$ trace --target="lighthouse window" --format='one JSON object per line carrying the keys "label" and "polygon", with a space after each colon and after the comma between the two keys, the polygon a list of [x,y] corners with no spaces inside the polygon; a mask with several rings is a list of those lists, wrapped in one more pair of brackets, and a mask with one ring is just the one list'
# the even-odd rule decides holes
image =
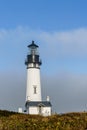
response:
{"label": "lighthouse window", "polygon": [[34,86],[34,94],[38,93],[37,92],[37,88],[38,87]]}

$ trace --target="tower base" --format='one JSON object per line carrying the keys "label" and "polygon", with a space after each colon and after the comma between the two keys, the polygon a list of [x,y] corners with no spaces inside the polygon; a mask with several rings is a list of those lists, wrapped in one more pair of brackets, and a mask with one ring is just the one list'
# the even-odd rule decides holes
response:
{"label": "tower base", "polygon": [[38,115],[47,116],[51,116],[52,112],[51,108],[52,106],[50,102],[48,101],[27,101],[25,105],[27,114],[30,114],[35,115],[33,114]]}

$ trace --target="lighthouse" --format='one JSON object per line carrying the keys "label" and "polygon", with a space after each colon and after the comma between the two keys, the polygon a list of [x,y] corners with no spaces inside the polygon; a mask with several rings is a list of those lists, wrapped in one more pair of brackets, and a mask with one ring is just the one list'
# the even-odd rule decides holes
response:
{"label": "lighthouse", "polygon": [[51,104],[49,100],[48,99],[47,97],[47,101],[42,101],[41,90],[40,72],[40,67],[42,63],[40,59],[39,53],[38,50],[39,46],[34,43],[34,41],[31,41],[33,42],[29,45],[28,46],[29,51],[27,57],[25,61],[25,65],[27,66],[27,78],[26,93],[26,101],[25,105],[26,111],[28,114],[34,114],[47,115],[51,115]]}
{"label": "lighthouse", "polygon": [[41,101],[41,90],[40,75],[40,68],[41,62],[39,56],[38,50],[38,46],[34,43],[34,41],[31,42],[33,43],[28,46],[29,50],[29,54],[27,56],[27,61],[26,59],[25,63],[27,66],[27,82],[26,97],[26,101]]}

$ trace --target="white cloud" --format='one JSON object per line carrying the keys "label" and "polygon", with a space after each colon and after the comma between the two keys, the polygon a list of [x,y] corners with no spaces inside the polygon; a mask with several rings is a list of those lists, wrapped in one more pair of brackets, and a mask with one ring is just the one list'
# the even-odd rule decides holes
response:
{"label": "white cloud", "polygon": [[39,35],[42,35],[42,40],[48,45],[46,45],[49,50],[50,54],[56,55],[55,54],[59,55],[60,53],[60,56],[68,55],[79,56],[83,56],[87,55],[87,28],[82,28],[80,29],[79,29],[67,31],[49,33],[49,32],[47,33],[43,32]]}
{"label": "white cloud", "polygon": [[23,46],[26,42],[26,45],[32,41],[30,40],[34,40],[41,46],[41,50],[44,54],[44,51],[46,52],[45,54],[54,55],[52,56],[57,55],[64,56],[68,55],[79,56],[83,56],[87,55],[87,28],[82,28],[73,30],[57,32],[48,32],[41,30],[33,30],[27,27],[18,27],[14,29],[5,30],[7,29],[0,29],[0,44],[6,44],[10,45],[12,44],[16,46],[20,46],[18,45],[23,44]]}

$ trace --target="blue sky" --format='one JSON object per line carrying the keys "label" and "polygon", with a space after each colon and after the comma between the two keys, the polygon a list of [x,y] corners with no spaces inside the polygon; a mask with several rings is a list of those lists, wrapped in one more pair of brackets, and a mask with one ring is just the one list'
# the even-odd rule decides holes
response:
{"label": "blue sky", "polygon": [[77,0],[24,0],[15,0],[11,0],[5,1],[7,0],[1,0],[0,3],[0,62],[0,89],[1,87],[0,94],[0,108],[2,109],[17,110],[18,107],[23,107],[25,103],[26,85],[26,66],[24,65],[24,61],[26,57],[28,50],[27,45],[31,43],[33,39],[39,46],[40,55],[43,63],[41,67],[41,72],[42,90],[43,100],[48,95],[50,96],[53,107],[53,111],[60,112],[78,111],[82,111],[86,109],[87,100],[87,1]]}
{"label": "blue sky", "polygon": [[0,1],[0,27],[3,28],[9,29],[10,28],[14,28],[20,25],[23,26],[28,26],[32,28],[33,29],[40,29],[48,31],[54,31],[65,30],[84,27],[87,25],[86,18],[86,11],[87,11],[86,7],[87,1],[85,0],[84,1],[80,0],[74,1],[76,0],[66,0],[68,1],[60,0],[54,0],[56,1],[50,0],[39,0],[35,1],[35,0],[30,1],[32,0],[27,1],[29,0],[24,1],[24,0],[15,1],[7,0],[9,1],[4,0],[2,1]]}

